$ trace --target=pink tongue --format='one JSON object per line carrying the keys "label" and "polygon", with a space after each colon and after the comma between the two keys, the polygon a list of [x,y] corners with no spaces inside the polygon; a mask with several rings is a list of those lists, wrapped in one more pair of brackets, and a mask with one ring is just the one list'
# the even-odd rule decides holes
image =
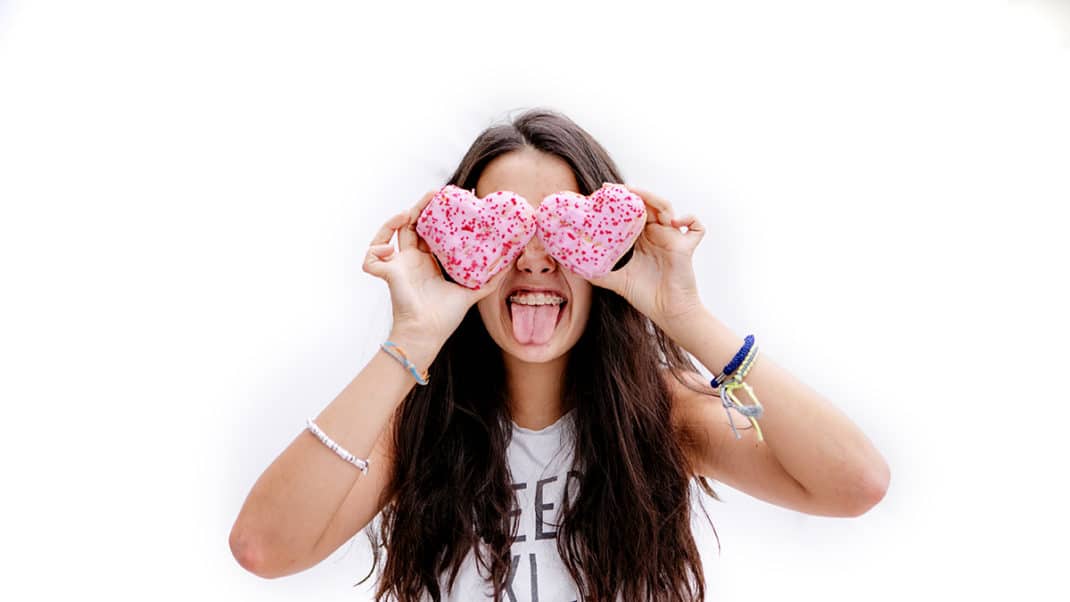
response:
{"label": "pink tongue", "polygon": [[514,336],[520,343],[529,343],[542,344],[547,342],[552,337],[561,305],[549,305],[529,306],[516,303],[511,303],[511,312]]}

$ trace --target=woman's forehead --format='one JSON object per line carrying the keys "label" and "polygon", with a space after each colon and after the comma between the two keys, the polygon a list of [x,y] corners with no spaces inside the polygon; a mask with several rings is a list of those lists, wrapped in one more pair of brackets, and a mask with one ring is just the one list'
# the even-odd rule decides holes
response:
{"label": "woman's forehead", "polygon": [[485,167],[476,185],[476,196],[483,197],[498,190],[507,190],[521,195],[533,205],[538,206],[544,197],[555,192],[568,190],[579,192],[578,185],[573,171],[565,160],[555,155],[527,147],[521,150],[514,151],[498,156]]}

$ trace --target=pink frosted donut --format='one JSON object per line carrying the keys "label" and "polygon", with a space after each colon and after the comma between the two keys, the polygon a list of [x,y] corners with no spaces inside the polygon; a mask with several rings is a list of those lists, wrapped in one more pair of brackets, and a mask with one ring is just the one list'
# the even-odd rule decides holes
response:
{"label": "pink frosted donut", "polygon": [[546,196],[536,210],[538,226],[537,234],[548,253],[572,271],[586,278],[597,278],[609,273],[618,260],[627,252],[645,227],[646,215],[645,202],[622,185],[606,183],[589,196],[567,191]]}
{"label": "pink frosted donut", "polygon": [[472,192],[453,185],[446,185],[438,191],[425,207],[417,220],[416,231],[423,238],[446,272],[459,284],[477,290],[518,256],[536,232],[537,226],[533,208],[523,196],[507,191],[496,191],[481,199]]}

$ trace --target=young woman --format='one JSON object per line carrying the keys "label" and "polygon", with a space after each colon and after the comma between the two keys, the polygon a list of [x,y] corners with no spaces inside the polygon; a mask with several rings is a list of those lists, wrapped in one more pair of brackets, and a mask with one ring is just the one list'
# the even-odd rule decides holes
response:
{"label": "young woman", "polygon": [[[251,491],[231,531],[230,546],[243,568],[267,578],[288,575],[314,566],[365,527],[375,550],[374,570],[385,550],[376,599],[551,601],[574,600],[702,600],[705,592],[700,558],[690,530],[691,478],[716,498],[707,477],[772,503],[817,516],[858,516],[882,499],[890,476],[886,463],[864,434],[834,406],[721,322],[699,297],[690,258],[706,230],[694,216],[677,216],[670,203],[652,192],[629,186],[644,202],[648,220],[634,246],[608,275],[588,280],[562,267],[534,236],[512,263],[477,291],[460,285],[446,275],[414,227],[434,191],[386,222],[372,240],[362,269],[389,284],[394,322],[387,341],[365,367],[264,472]],[[607,152],[585,131],[560,113],[535,109],[480,134],[448,181],[482,198],[496,191],[512,191],[537,206],[547,195],[565,190],[586,194],[623,179]],[[688,352],[716,376],[746,349],[746,382],[764,410],[747,430],[748,411],[730,403],[701,375]]]}

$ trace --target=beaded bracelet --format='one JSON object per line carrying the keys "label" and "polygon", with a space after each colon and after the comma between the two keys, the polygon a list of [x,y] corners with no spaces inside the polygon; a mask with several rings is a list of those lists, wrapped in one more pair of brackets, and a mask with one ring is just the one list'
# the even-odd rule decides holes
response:
{"label": "beaded bracelet", "polygon": [[747,356],[755,341],[754,335],[747,335],[744,340],[744,344],[727,365],[723,369],[721,375],[717,376],[710,385],[715,388],[726,379],[726,377],[736,370]]}
{"label": "beaded bracelet", "polygon": [[358,467],[364,475],[366,474],[371,460],[358,458],[342,447],[335,442],[320,429],[310,417],[306,419],[307,428],[322,442],[329,448],[342,458]]}
{"label": "beaded bracelet", "polygon": [[401,348],[389,340],[381,344],[381,348],[387,353],[403,364],[409,371],[420,385],[427,385],[429,381],[429,375],[425,370],[423,374],[418,373],[416,366],[409,360],[407,356]]}
{"label": "beaded bracelet", "polygon": [[[762,415],[763,409],[751,386],[743,381],[758,355],[758,347],[754,343],[754,335],[747,335],[744,344],[730,362],[726,365],[721,374],[709,382],[712,388],[720,388],[720,396],[734,434],[737,440],[741,438],[735,425],[729,408],[735,409],[746,416],[756,431],[759,442],[764,440],[757,418]],[[753,401],[753,405],[743,405],[733,392],[737,389],[743,389]]]}

